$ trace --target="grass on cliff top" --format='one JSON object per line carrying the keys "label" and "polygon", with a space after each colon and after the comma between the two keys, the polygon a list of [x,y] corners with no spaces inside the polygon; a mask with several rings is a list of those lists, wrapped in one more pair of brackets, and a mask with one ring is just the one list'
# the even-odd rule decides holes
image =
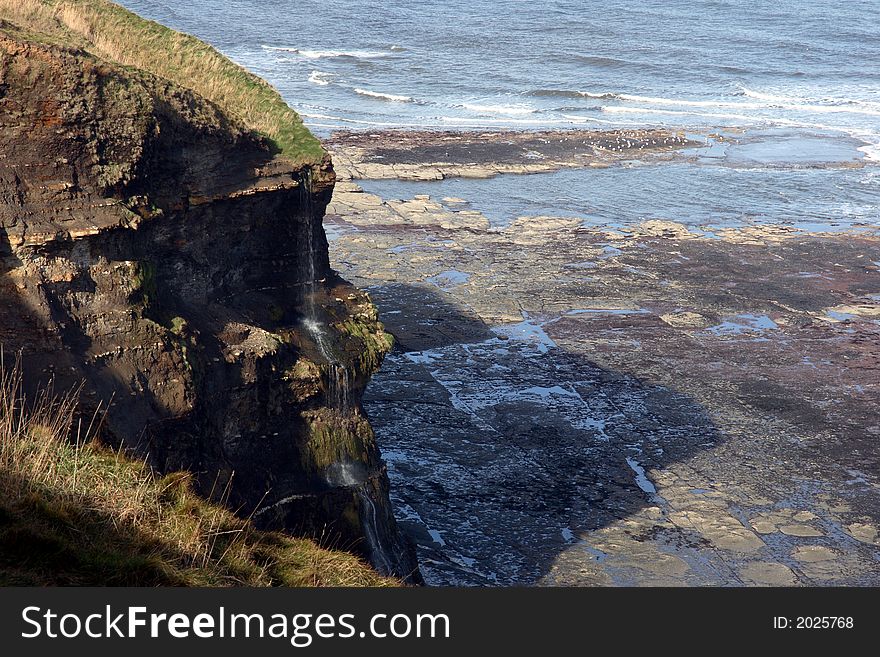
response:
{"label": "grass on cliff top", "polygon": [[4,370],[0,364],[0,585],[269,586],[392,586],[400,583],[381,576],[351,554],[319,548],[314,542],[257,530],[219,505],[207,503],[192,492],[189,476],[180,472],[158,479],[143,465],[92,443],[76,439],[89,433],[89,427],[74,423],[76,396],[56,398],[44,390],[26,410],[21,401],[21,379],[18,368]]}
{"label": "grass on cliff top", "polygon": [[190,89],[218,105],[229,114],[238,118],[249,128],[267,136],[284,156],[298,164],[319,163],[325,153],[319,141],[303,124],[298,114],[288,106],[277,91],[266,82],[228,59],[211,46],[192,36],[172,30],[156,22],[147,20],[107,0],[0,0],[0,17],[31,31],[44,34],[69,45],[82,48],[103,59],[146,71]]}

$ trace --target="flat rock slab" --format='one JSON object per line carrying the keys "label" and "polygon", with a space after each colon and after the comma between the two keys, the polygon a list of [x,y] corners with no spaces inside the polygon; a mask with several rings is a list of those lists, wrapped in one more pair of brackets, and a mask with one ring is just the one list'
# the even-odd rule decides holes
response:
{"label": "flat rock slab", "polygon": [[488,178],[503,173],[540,173],[567,167],[607,166],[614,162],[635,157],[669,155],[680,149],[698,145],[679,132],[658,129],[640,130],[595,131],[575,130],[516,132],[464,132],[391,130],[378,132],[336,132],[325,144],[331,153],[340,179],[368,179],[437,180],[450,177]]}

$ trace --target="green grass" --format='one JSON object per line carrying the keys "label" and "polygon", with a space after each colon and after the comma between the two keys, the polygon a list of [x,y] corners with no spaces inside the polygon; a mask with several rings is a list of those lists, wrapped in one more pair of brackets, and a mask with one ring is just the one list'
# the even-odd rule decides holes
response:
{"label": "green grass", "polygon": [[382,577],[350,553],[322,548],[313,541],[255,529],[249,521],[237,517],[220,505],[208,503],[193,492],[190,476],[184,472],[156,478],[146,466],[88,440],[96,428],[94,423],[75,421],[76,395],[54,398],[49,390],[41,392],[26,409],[22,403],[22,382],[18,368],[4,369],[0,366],[0,585],[273,586],[396,586],[400,581]]}
{"label": "green grass", "polygon": [[147,20],[107,0],[0,0],[0,17],[22,28],[26,33],[42,35],[40,41],[59,43],[81,48],[102,59],[143,70],[187,88],[218,105],[228,114],[239,119],[247,127],[266,136],[274,145],[279,153],[298,164],[317,164],[326,154],[319,141],[303,124],[298,114],[288,106],[277,91],[264,81],[228,59],[211,46],[192,36],[172,30],[156,22]]}

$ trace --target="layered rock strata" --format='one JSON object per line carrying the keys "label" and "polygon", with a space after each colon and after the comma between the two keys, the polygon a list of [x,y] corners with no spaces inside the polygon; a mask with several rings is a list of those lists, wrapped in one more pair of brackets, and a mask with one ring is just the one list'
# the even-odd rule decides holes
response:
{"label": "layered rock strata", "polygon": [[201,490],[266,527],[319,536],[337,546],[361,552],[384,572],[418,579],[412,554],[398,533],[388,502],[388,481],[370,426],[360,409],[360,394],[390,346],[370,299],[331,271],[321,220],[336,180],[329,158],[298,164],[278,155],[273,144],[197,94],[158,77],[39,39],[6,21],[0,25],[0,341],[8,358],[20,352],[27,380],[35,386],[50,380],[58,391],[82,385],[83,418],[101,408],[101,439],[141,455],[159,472],[183,469],[193,472]]}

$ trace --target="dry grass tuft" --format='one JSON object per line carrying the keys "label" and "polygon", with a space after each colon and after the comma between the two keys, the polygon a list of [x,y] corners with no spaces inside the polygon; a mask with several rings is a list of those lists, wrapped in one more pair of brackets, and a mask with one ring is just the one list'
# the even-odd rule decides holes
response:
{"label": "dry grass tuft", "polygon": [[27,404],[23,400],[20,367],[5,368],[0,361],[0,584],[152,585],[217,586],[237,585],[260,586],[395,586],[400,582],[380,576],[352,554],[322,549],[312,541],[259,531],[221,506],[205,502],[193,492],[189,474],[179,472],[157,479],[144,465],[89,441],[100,419],[89,422],[76,421],[77,394],[57,396],[44,389]]}

